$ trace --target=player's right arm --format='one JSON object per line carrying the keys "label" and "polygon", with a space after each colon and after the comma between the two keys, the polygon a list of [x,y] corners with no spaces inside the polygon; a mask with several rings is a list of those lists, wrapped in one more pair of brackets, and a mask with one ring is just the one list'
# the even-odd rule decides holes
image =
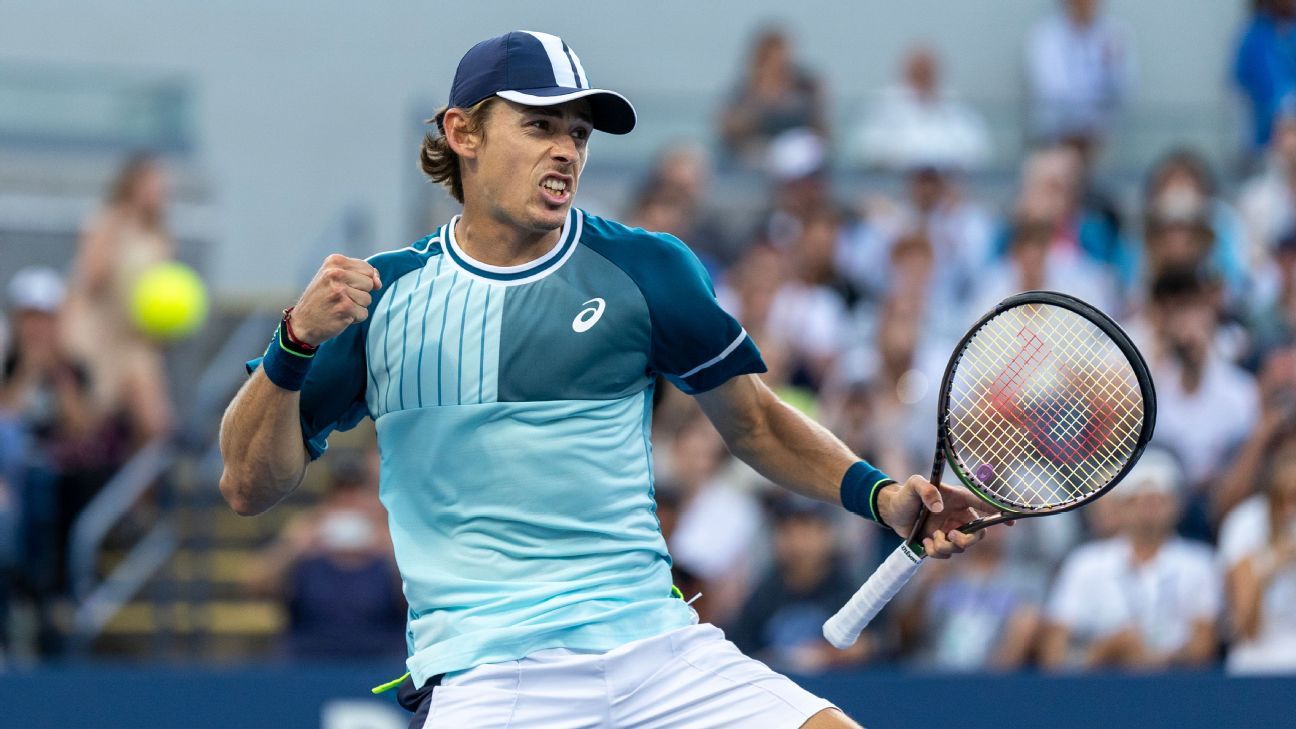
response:
{"label": "player's right arm", "polygon": [[[256,515],[272,507],[298,486],[311,459],[303,436],[300,392],[279,387],[266,375],[263,368],[258,368],[236,395],[221,421],[220,444],[224,465],[220,486],[221,493],[233,509],[241,515]],[[340,334],[350,326],[367,318],[373,290],[382,287],[379,273],[368,262],[335,254],[327,258],[294,307],[291,320],[294,336],[307,344],[318,346]]]}

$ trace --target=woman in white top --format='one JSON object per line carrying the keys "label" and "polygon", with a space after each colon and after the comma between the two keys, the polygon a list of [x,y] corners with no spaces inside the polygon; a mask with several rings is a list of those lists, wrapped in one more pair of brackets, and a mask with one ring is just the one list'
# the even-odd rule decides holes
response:
{"label": "woman in white top", "polygon": [[1227,670],[1234,673],[1290,672],[1296,669],[1296,439],[1288,439],[1275,455],[1266,484],[1266,492],[1242,502],[1224,521],[1220,535],[1219,552],[1226,568],[1229,605],[1235,637],[1226,662]]}

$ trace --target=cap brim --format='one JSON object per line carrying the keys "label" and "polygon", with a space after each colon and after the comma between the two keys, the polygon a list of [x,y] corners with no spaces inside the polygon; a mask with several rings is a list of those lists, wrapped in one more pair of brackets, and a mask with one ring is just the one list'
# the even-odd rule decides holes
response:
{"label": "cap brim", "polygon": [[592,115],[592,122],[595,129],[610,134],[627,134],[635,127],[637,117],[633,106],[624,96],[612,91],[601,89],[579,89],[567,87],[551,87],[539,89],[505,90],[496,92],[497,96],[516,103],[532,106],[549,106],[561,104],[572,100],[584,98],[589,101]]}

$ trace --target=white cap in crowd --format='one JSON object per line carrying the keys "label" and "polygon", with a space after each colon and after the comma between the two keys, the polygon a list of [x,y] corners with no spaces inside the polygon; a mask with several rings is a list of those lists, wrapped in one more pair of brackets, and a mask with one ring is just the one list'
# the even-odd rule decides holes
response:
{"label": "white cap in crowd", "polygon": [[768,171],[772,178],[779,182],[787,182],[805,178],[823,171],[826,163],[826,149],[823,139],[813,130],[802,127],[783,132],[772,140],[768,148],[766,162]]}
{"label": "white cap in crowd", "polygon": [[59,273],[52,268],[45,266],[31,266],[20,269],[8,282],[8,303],[12,309],[54,313],[61,307],[65,293],[65,285]]}
{"label": "white cap in crowd", "polygon": [[1123,481],[1115,487],[1117,493],[1127,496],[1131,496],[1142,493],[1163,493],[1174,496],[1178,496],[1183,487],[1184,475],[1178,459],[1170,451],[1157,447],[1149,447]]}

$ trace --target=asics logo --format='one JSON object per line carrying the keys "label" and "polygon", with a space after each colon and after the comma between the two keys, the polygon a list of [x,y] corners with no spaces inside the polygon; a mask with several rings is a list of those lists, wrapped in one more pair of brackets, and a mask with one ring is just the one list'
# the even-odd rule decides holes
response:
{"label": "asics logo", "polygon": [[581,310],[572,322],[572,329],[578,333],[582,333],[590,329],[598,322],[602,315],[605,307],[605,301],[601,298],[595,298],[583,303],[586,308]]}

